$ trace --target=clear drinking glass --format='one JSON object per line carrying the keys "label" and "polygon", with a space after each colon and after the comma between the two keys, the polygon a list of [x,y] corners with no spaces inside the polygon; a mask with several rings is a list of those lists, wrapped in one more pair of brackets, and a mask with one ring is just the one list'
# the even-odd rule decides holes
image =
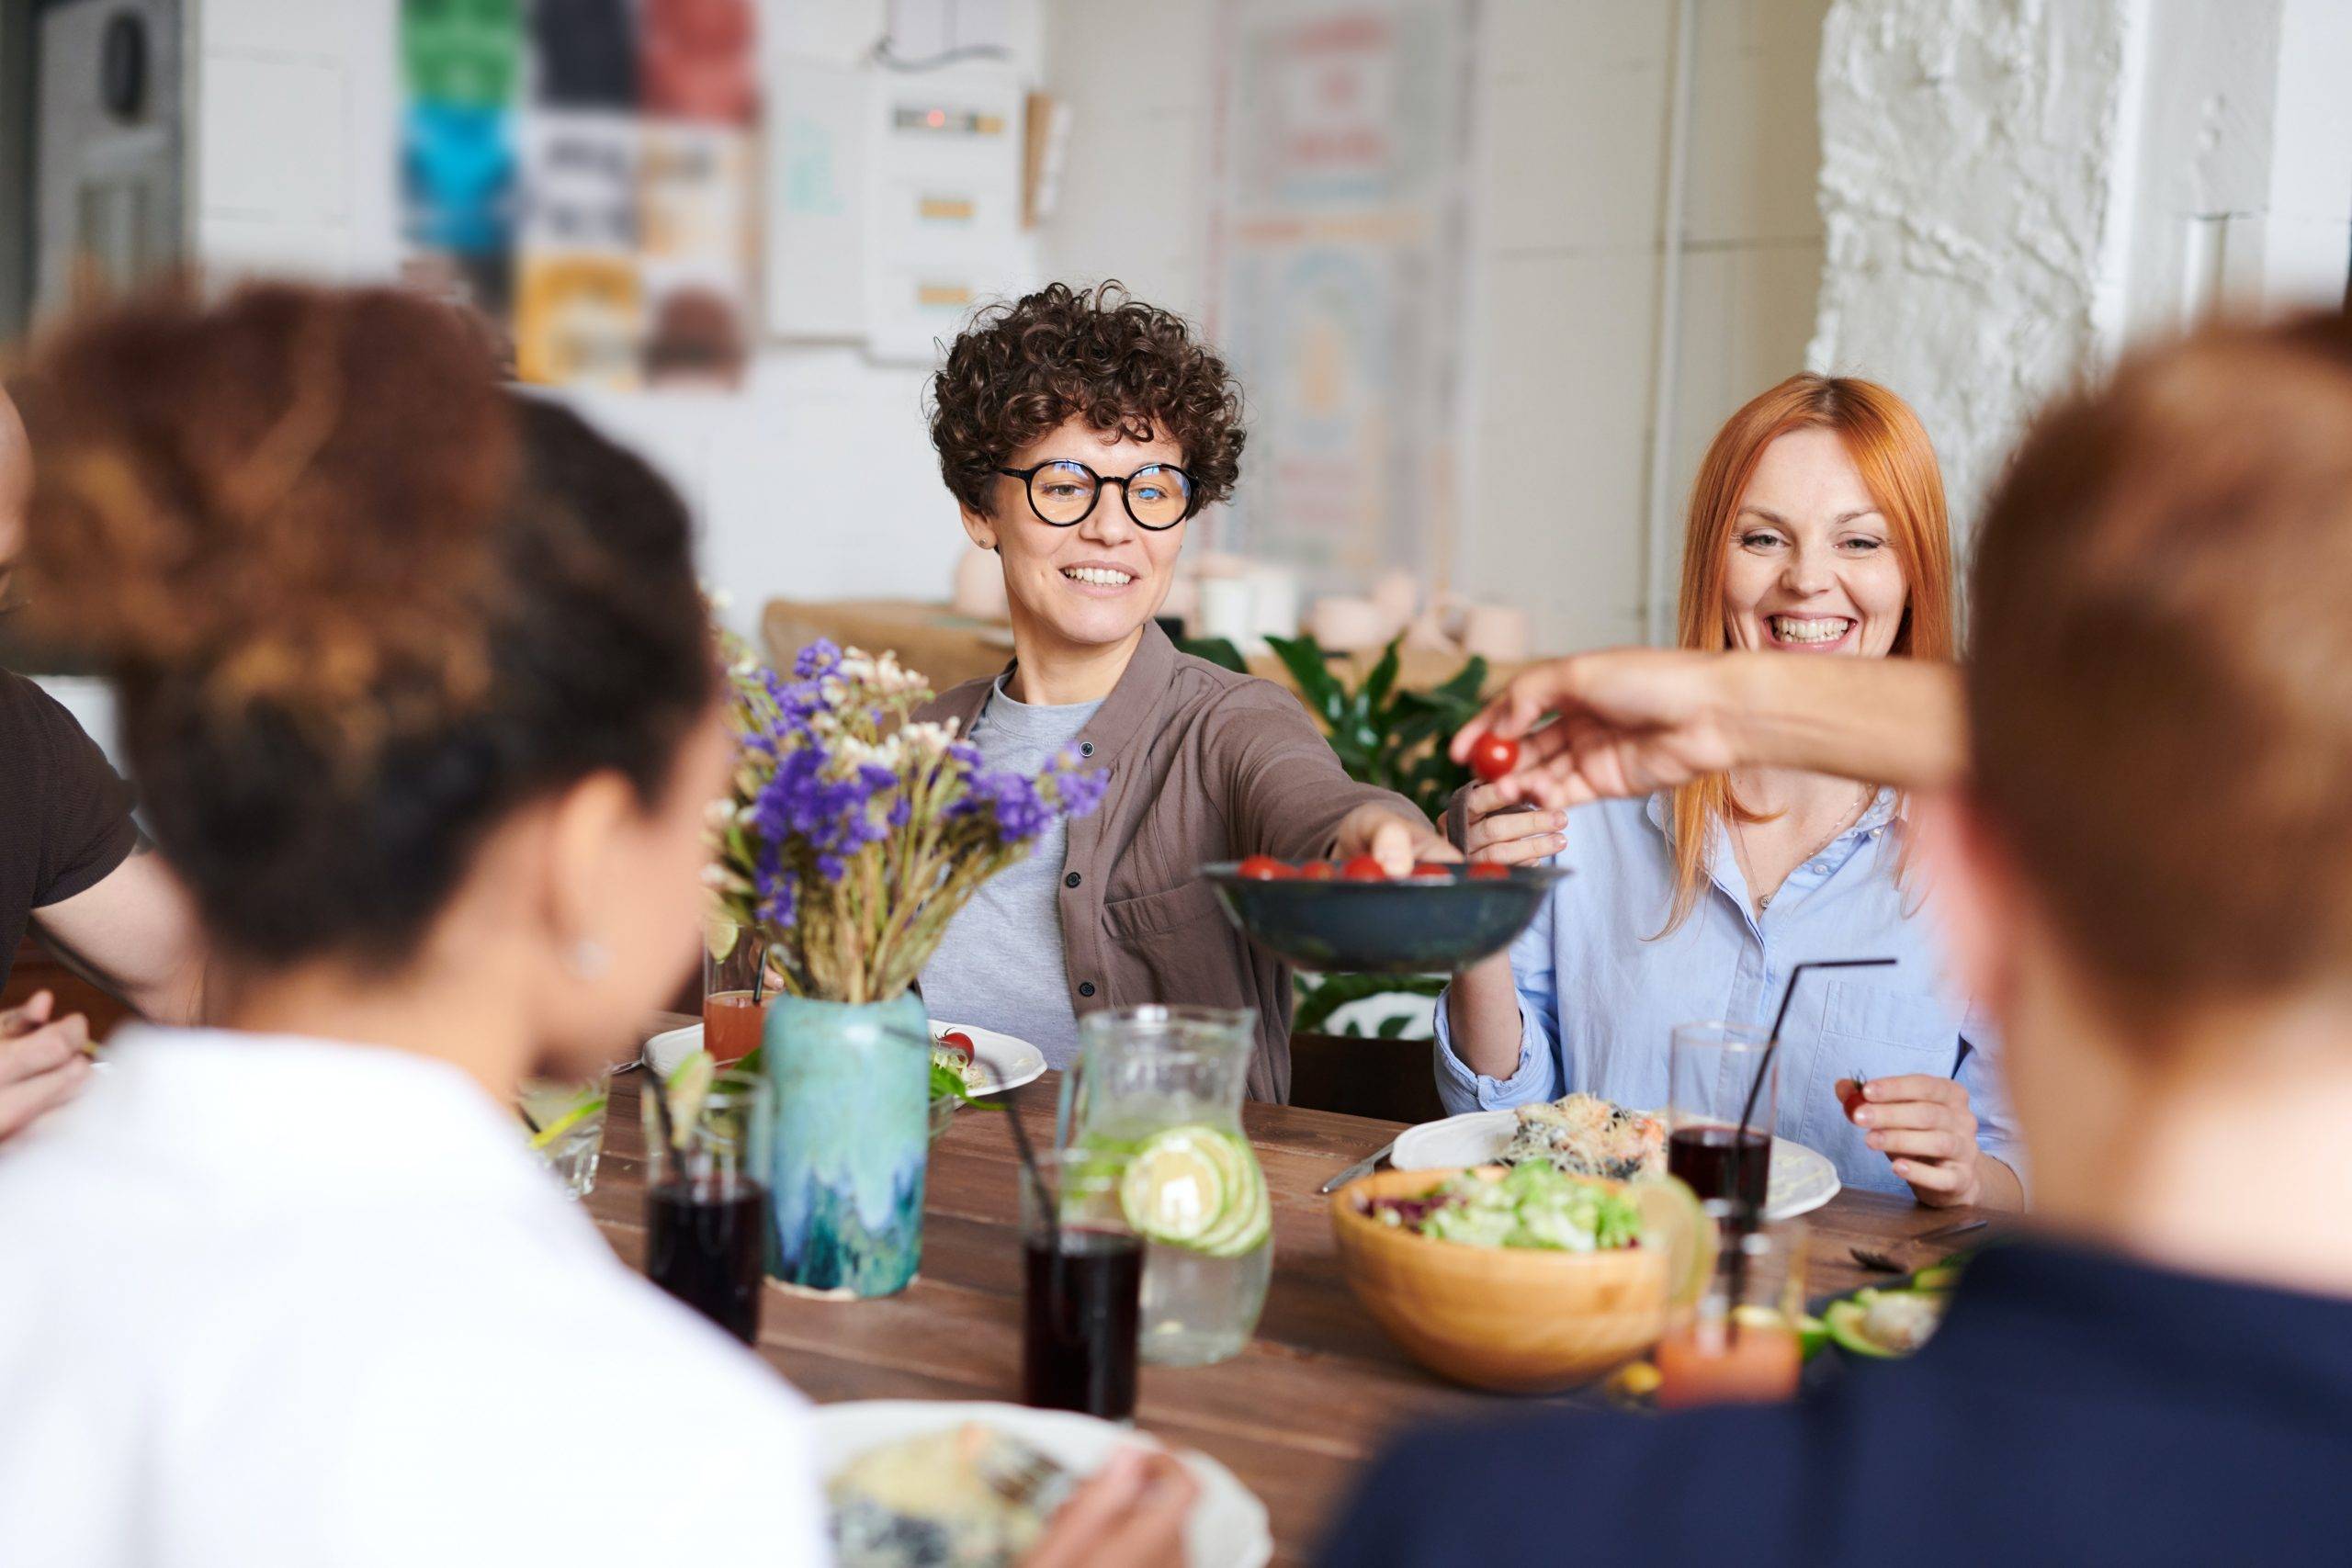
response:
{"label": "clear drinking glass", "polygon": [[1131,1420],[1136,1404],[1144,1243],[1129,1225],[1119,1195],[1119,1167],[1087,1150],[1041,1152],[1038,1168],[1044,1190],[1022,1168],[1015,1176],[1020,1187],[1024,1272],[1023,1403],[1037,1408],[1072,1410],[1115,1421]]}
{"label": "clear drinking glass", "polygon": [[769,1085],[754,1074],[718,1073],[699,1104],[686,1105],[650,1079],[640,1100],[647,1150],[648,1276],[662,1288],[748,1344],[756,1342],[765,1257],[775,1100]]}
{"label": "clear drinking glass", "polygon": [[529,1134],[530,1146],[552,1168],[576,1199],[593,1191],[604,1137],[612,1068],[608,1068],[588,1079],[526,1078],[518,1090],[517,1111]]}
{"label": "clear drinking glass", "polygon": [[1708,1404],[1768,1402],[1792,1397],[1804,1365],[1799,1324],[1804,1313],[1808,1229],[1801,1219],[1743,1224],[1736,1204],[1716,1199],[1703,1205],[1720,1240],[1714,1270],[1696,1303],[1676,1310],[1657,1348],[1658,1404],[1665,1409]]}
{"label": "clear drinking glass", "polygon": [[1767,1201],[1772,1129],[1776,1122],[1779,1063],[1767,1030],[1716,1021],[1679,1025],[1671,1032],[1669,1058],[1668,1169],[1702,1200],[1743,1198],[1760,1214]]}
{"label": "clear drinking glass", "polygon": [[1098,1010],[1080,1020],[1081,1052],[1063,1078],[1059,1139],[1121,1168],[1129,1216],[1147,1244],[1141,1307],[1141,1357],[1147,1363],[1203,1366],[1238,1354],[1252,1337],[1267,1292],[1272,1259],[1271,1207],[1262,1171],[1241,1127],[1240,1108],[1255,1040],[1255,1013],[1248,1010],[1148,1006]]}
{"label": "clear drinking glass", "polygon": [[762,980],[769,945],[753,928],[714,919],[705,931],[702,1010],[706,1048],[721,1066],[739,1061],[762,1042],[767,1002],[774,989]]}

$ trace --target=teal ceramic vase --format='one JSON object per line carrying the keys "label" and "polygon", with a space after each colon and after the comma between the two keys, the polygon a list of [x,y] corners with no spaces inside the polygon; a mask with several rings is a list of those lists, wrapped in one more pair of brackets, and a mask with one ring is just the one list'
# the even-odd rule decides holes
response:
{"label": "teal ceramic vase", "polygon": [[910,992],[879,1004],[851,1004],[778,996],[770,1003],[763,1030],[763,1066],[775,1097],[769,1274],[794,1288],[836,1297],[881,1297],[905,1289],[918,1272],[928,1141],[929,1033],[922,999]]}

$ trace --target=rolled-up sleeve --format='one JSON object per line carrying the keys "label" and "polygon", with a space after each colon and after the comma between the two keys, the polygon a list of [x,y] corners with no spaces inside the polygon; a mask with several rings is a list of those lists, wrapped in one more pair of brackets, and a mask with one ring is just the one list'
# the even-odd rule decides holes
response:
{"label": "rolled-up sleeve", "polygon": [[1547,898],[1534,920],[1509,950],[1521,1021],[1521,1046],[1517,1064],[1509,1078],[1498,1078],[1475,1072],[1454,1050],[1449,1014],[1450,991],[1438,1001],[1435,1019],[1434,1068],[1437,1092],[1449,1113],[1512,1108],[1552,1099],[1558,1095],[1560,1077],[1555,1046],[1557,1015],[1554,972],[1552,900]]}
{"label": "rolled-up sleeve", "polygon": [[2000,1159],[2016,1173],[2030,1200],[2030,1185],[2021,1138],[2007,1083],[2000,1036],[1988,1017],[1980,1009],[1971,1008],[1962,1021],[1962,1039],[1967,1048],[1955,1078],[1968,1093],[1971,1109],[1978,1122],[1977,1141],[1981,1151]]}
{"label": "rolled-up sleeve", "polygon": [[1293,694],[1264,680],[1253,680],[1235,687],[1217,705],[1208,737],[1226,771],[1232,846],[1239,853],[1262,853],[1291,861],[1326,858],[1331,852],[1342,819],[1360,807],[1375,804],[1410,820],[1429,821],[1410,800],[1391,791],[1358,782],[1346,774],[1330,745]]}

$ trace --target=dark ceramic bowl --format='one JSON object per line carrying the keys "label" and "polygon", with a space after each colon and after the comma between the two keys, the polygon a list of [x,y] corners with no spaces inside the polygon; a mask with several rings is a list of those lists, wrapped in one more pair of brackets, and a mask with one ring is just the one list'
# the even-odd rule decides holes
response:
{"label": "dark ceramic bowl", "polygon": [[1234,925],[1262,946],[1301,968],[1317,971],[1398,975],[1454,971],[1504,949],[1532,922],[1553,886],[1570,873],[1551,865],[1512,867],[1508,877],[1470,877],[1461,871],[1379,882],[1261,880],[1240,877],[1237,862],[1209,864],[1204,870]]}

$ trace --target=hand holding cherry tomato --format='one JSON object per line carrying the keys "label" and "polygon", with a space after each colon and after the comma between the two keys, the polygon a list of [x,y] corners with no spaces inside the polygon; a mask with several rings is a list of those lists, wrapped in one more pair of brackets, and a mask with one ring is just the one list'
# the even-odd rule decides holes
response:
{"label": "hand holding cherry tomato", "polygon": [[1480,737],[1473,747],[1468,761],[1472,773],[1482,782],[1492,783],[1508,775],[1517,768],[1520,755],[1520,746],[1517,740],[1488,733]]}

